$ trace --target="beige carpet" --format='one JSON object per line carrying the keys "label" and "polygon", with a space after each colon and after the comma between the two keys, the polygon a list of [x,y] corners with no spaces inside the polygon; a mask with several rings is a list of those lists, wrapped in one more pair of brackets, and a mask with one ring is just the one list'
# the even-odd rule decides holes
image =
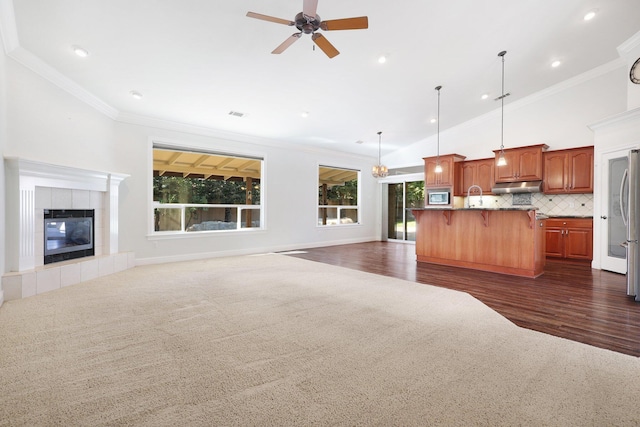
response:
{"label": "beige carpet", "polygon": [[7,302],[0,309],[0,425],[134,425],[139,426],[194,425],[280,426],[287,425],[439,425],[616,426],[640,424],[640,361],[636,358],[518,328],[467,294],[283,256],[263,255],[141,267],[27,299]]}

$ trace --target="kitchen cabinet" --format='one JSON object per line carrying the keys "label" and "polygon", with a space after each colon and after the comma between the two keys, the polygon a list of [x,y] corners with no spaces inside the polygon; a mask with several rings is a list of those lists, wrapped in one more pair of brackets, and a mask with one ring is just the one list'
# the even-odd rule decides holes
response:
{"label": "kitchen cabinet", "polygon": [[550,218],[546,220],[546,247],[545,252],[547,257],[553,257],[566,259],[583,260],[592,260],[593,254],[593,220],[589,218]]}
{"label": "kitchen cabinet", "polygon": [[545,144],[536,145],[503,150],[507,164],[504,166],[497,166],[497,161],[500,154],[500,150],[494,150],[496,163],[495,170],[495,183],[507,182],[539,181],[543,179],[543,162],[542,153],[549,147]]}
{"label": "kitchen cabinet", "polygon": [[[470,186],[475,185],[481,186],[482,194],[490,194],[494,185],[494,175],[495,159],[491,158],[460,162],[456,164],[456,181],[455,196],[466,196]],[[479,195],[480,191],[475,187],[470,193],[472,195]]]}
{"label": "kitchen cabinet", "polygon": [[573,149],[561,150],[546,152],[543,155],[544,162],[543,179],[543,193],[548,194],[593,193],[594,171],[594,150],[592,146]]}
{"label": "kitchen cabinet", "polygon": [[[425,178],[425,188],[436,188],[455,187],[455,163],[465,160],[465,157],[457,154],[453,154],[449,155],[442,155],[438,157],[432,157],[424,158]],[[435,168],[438,162],[442,168],[442,173],[435,173]]]}

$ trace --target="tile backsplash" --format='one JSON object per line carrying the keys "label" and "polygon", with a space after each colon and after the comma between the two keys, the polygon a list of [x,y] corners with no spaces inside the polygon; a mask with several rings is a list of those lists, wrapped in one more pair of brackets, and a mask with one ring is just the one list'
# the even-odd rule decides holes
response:
{"label": "tile backsplash", "polygon": [[[553,216],[567,215],[584,216],[593,216],[593,194],[569,194],[547,195],[540,193],[523,193],[521,194],[508,194],[483,196],[483,206],[497,208],[506,208],[514,206],[523,206],[530,205],[539,209],[540,213]],[[470,204],[477,205],[479,201],[479,196],[470,196]],[[528,203],[530,196],[530,203]]]}

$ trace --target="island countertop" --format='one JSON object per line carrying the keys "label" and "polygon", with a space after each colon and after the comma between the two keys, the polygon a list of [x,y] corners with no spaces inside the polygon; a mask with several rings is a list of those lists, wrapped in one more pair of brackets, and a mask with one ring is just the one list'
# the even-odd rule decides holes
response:
{"label": "island countertop", "polygon": [[461,267],[527,277],[537,277],[543,273],[545,261],[545,221],[538,217],[536,208],[528,206],[525,207],[497,208],[472,207],[470,208],[430,207],[411,209],[417,221],[416,248],[417,261],[422,262]]}

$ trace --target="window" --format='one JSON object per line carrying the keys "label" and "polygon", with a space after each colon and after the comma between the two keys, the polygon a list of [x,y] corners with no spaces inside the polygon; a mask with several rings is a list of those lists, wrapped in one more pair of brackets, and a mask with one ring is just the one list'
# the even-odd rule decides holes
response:
{"label": "window", "polygon": [[359,223],[359,177],[360,171],[348,169],[325,166],[319,166],[319,173],[318,196],[318,218],[317,222],[319,226],[329,226],[353,224]]}
{"label": "window", "polygon": [[261,228],[261,198],[260,189],[262,165],[263,159],[174,148],[154,145],[153,150],[153,215],[155,232],[193,232],[256,229]]}

